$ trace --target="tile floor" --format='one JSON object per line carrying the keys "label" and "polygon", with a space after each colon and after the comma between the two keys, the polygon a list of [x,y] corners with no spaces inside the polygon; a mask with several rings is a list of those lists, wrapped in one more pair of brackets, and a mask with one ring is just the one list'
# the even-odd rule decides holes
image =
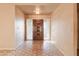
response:
{"label": "tile floor", "polygon": [[62,56],[63,54],[54,46],[55,45],[49,42],[51,41],[26,41],[23,45],[16,49],[16,51],[4,50],[0,51],[0,56]]}

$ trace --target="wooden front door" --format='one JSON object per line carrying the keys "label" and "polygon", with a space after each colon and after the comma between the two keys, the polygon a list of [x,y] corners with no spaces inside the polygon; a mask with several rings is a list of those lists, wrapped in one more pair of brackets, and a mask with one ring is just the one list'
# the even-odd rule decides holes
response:
{"label": "wooden front door", "polygon": [[41,19],[34,19],[33,22],[33,40],[43,40],[43,20]]}

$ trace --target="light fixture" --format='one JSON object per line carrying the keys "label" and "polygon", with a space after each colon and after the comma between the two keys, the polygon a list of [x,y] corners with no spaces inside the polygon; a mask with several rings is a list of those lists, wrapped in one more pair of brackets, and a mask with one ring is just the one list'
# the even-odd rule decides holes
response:
{"label": "light fixture", "polygon": [[40,14],[40,12],[38,11],[36,11],[36,14]]}
{"label": "light fixture", "polygon": [[37,8],[33,11],[37,14],[40,14],[40,10],[39,7],[35,7]]}

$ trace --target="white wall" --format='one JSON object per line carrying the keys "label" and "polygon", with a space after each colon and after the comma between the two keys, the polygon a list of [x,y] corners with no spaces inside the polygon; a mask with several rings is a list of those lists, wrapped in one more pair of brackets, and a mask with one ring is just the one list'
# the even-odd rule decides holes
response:
{"label": "white wall", "polygon": [[74,24],[74,20],[77,20],[72,17],[76,16],[74,14],[75,9],[74,11],[74,4],[60,4],[58,7],[53,13],[51,17],[51,41],[54,41],[56,47],[65,55],[74,55],[74,47],[75,49],[74,44],[74,37],[73,39],[74,35],[73,37],[74,33],[73,34],[74,31],[74,27],[73,29],[74,25],[73,22]]}
{"label": "white wall", "polygon": [[44,19],[43,28],[44,26],[43,30],[44,28],[43,32],[44,30],[44,40],[50,40],[50,19]]}
{"label": "white wall", "polygon": [[21,45],[24,41],[24,36],[25,32],[24,34],[25,29],[24,25],[25,27],[24,22],[25,20],[23,12],[18,8],[16,6],[15,13],[16,18],[15,21],[15,28],[16,40],[16,45],[17,47]]}
{"label": "white wall", "polygon": [[31,41],[29,40],[33,40],[33,20],[31,19],[26,19],[26,37],[27,39],[25,40]]}
{"label": "white wall", "polygon": [[15,49],[15,43],[16,45],[15,41],[16,43],[15,38],[14,25],[15,13],[15,6],[12,4],[0,4],[0,50],[5,50],[3,49],[11,50]]}

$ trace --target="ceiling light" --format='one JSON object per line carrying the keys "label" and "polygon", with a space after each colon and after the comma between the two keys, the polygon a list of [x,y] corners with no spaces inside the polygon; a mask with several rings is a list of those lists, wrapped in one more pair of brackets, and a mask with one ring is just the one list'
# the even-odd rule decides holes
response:
{"label": "ceiling light", "polygon": [[35,7],[37,8],[33,11],[37,14],[40,14],[40,10],[39,7]]}
{"label": "ceiling light", "polygon": [[38,11],[36,11],[36,14],[40,14],[40,12]]}
{"label": "ceiling light", "polygon": [[37,6],[36,10],[36,14],[40,14],[40,10]]}

